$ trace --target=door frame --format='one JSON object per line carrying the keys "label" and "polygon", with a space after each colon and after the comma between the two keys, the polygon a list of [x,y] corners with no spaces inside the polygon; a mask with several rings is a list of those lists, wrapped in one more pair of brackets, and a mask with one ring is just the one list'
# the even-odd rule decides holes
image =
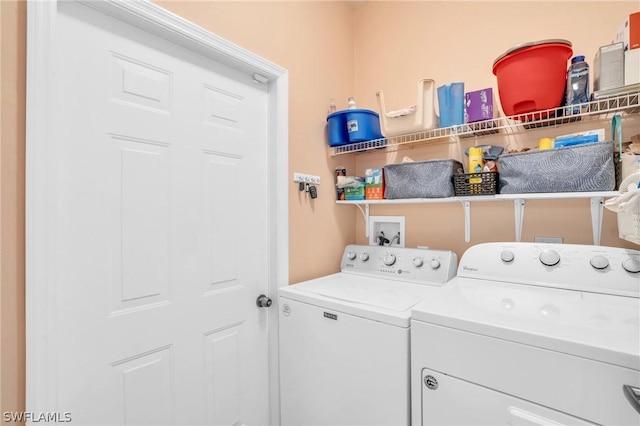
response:
{"label": "door frame", "polygon": [[[57,358],[55,348],[55,310],[50,302],[55,299],[56,287],[47,277],[54,276],[56,265],[56,242],[54,238],[56,190],[56,165],[49,161],[56,148],[49,142],[50,113],[53,109],[51,93],[55,80],[52,70],[58,0],[27,2],[26,182],[26,411],[31,412],[58,412],[65,407],[59,407],[56,394],[57,384]],[[276,301],[277,289],[288,284],[289,277],[288,150],[288,71],[186,20],[147,0],[128,1],[106,0],[75,0],[100,12],[115,18],[235,69],[243,73],[257,73],[256,83],[268,85],[268,232],[268,293]],[[271,424],[279,424],[278,309],[274,305],[268,315],[269,365],[269,403]]]}

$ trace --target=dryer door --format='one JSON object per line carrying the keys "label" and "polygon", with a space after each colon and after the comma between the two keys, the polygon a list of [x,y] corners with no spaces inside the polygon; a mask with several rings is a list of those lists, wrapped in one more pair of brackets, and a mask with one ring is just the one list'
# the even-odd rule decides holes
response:
{"label": "dryer door", "polygon": [[487,388],[434,371],[424,368],[422,372],[421,401],[421,425],[489,425],[493,426],[506,425],[594,425],[581,419]]}

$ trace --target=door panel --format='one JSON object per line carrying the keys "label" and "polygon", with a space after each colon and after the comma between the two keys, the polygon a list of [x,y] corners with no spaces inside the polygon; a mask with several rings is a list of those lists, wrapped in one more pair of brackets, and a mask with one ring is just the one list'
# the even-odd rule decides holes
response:
{"label": "door panel", "polygon": [[268,373],[266,316],[255,307],[255,296],[267,292],[267,128],[268,96],[265,88],[252,83],[250,77],[78,4],[62,2],[56,28],[56,109],[52,138],[58,163],[56,215],[60,218],[56,234],[57,247],[56,292],[59,410],[71,413],[74,422],[81,424],[268,424]]}
{"label": "door panel", "polygon": [[207,419],[209,423],[214,423],[218,420],[223,424],[240,424],[242,420],[240,391],[241,393],[239,357],[240,348],[239,335],[241,328],[239,324],[226,329],[210,333],[207,337],[207,363],[206,368],[207,376],[206,380],[207,386]]}

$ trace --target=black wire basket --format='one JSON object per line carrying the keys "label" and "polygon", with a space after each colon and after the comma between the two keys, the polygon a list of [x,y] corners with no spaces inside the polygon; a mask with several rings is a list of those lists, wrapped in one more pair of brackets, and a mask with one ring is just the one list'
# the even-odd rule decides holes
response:
{"label": "black wire basket", "polygon": [[455,196],[487,195],[493,195],[497,193],[498,187],[498,172],[482,172],[479,173],[453,174]]}

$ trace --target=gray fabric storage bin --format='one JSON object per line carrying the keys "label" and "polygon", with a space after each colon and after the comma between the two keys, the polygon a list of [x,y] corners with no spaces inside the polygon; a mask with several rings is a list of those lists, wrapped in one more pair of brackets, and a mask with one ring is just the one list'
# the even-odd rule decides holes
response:
{"label": "gray fabric storage bin", "polygon": [[385,199],[427,198],[442,198],[454,196],[454,189],[452,175],[462,170],[462,164],[458,161],[451,159],[434,160],[385,165],[384,169],[385,181]]}
{"label": "gray fabric storage bin", "polygon": [[607,191],[615,189],[615,172],[613,158],[613,142],[607,141],[554,149],[508,154],[504,154],[499,157],[499,193],[506,194]]}

